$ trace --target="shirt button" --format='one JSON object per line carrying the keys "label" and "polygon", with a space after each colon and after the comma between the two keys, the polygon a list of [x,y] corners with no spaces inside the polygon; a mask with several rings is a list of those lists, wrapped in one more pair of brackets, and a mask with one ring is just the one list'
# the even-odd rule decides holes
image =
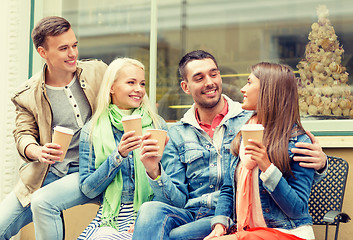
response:
{"label": "shirt button", "polygon": [[269,207],[268,209],[267,207],[265,210],[266,213],[269,213],[270,211]]}
{"label": "shirt button", "polygon": [[65,86],[65,89],[69,88],[67,87],[69,86]]}
{"label": "shirt button", "polygon": [[116,160],[119,165],[122,161],[120,158],[116,157]]}
{"label": "shirt button", "polygon": [[70,95],[69,98],[72,98],[72,95]]}
{"label": "shirt button", "polygon": [[209,149],[209,145],[206,145],[206,149]]}
{"label": "shirt button", "polygon": [[208,186],[212,189],[214,186],[212,185]]}
{"label": "shirt button", "polygon": [[79,117],[81,115],[78,114],[75,116]]}
{"label": "shirt button", "polygon": [[214,167],[215,165],[214,164],[210,164],[210,167]]}

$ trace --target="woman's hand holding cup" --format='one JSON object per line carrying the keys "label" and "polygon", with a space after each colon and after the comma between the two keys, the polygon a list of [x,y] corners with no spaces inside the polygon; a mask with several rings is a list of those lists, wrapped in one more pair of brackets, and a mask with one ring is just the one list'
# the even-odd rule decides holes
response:
{"label": "woman's hand holding cup", "polygon": [[130,151],[132,151],[140,147],[141,146],[142,138],[141,136],[137,136],[135,135],[135,131],[131,131],[124,133],[118,146],[118,150],[121,156],[123,157],[127,157]]}
{"label": "woman's hand holding cup", "polygon": [[147,172],[152,179],[157,178],[161,173],[159,165],[163,153],[164,147],[168,141],[167,132],[163,130],[151,129],[152,130],[147,130],[145,134],[142,139],[141,150],[141,160],[144,165]]}

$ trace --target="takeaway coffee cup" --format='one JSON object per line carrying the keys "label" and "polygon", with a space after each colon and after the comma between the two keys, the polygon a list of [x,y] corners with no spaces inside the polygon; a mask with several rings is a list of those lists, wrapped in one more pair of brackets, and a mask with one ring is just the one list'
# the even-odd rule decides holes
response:
{"label": "takeaway coffee cup", "polygon": [[122,122],[125,133],[131,131],[135,131],[135,134],[132,136],[142,136],[142,127],[141,116],[139,115],[127,115],[129,116],[125,116],[122,118]]}
{"label": "takeaway coffee cup", "polygon": [[241,128],[243,143],[244,141],[244,146],[245,146],[251,143],[248,142],[249,139],[256,140],[262,142],[263,134],[264,127],[260,124],[246,124]]}
{"label": "takeaway coffee cup", "polygon": [[61,146],[60,150],[64,152],[63,153],[60,157],[60,161],[59,159],[58,162],[62,162],[64,159],[69,146],[73,135],[74,135],[74,131],[71,129],[59,126],[55,126],[57,127],[54,127],[54,134],[53,132],[52,142],[57,144],[61,145]]}
{"label": "takeaway coffee cup", "polygon": [[145,131],[147,132],[145,133],[151,133],[151,137],[150,135],[149,139],[154,139],[158,141],[157,145],[160,147],[158,151],[158,155],[162,156],[164,151],[165,143],[167,135],[167,131],[158,129],[149,129]]}

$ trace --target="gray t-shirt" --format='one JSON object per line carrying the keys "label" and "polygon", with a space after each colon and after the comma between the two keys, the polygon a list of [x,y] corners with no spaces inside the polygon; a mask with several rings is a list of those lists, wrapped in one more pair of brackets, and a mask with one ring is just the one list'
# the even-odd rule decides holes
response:
{"label": "gray t-shirt", "polygon": [[53,115],[52,124],[52,129],[56,126],[60,126],[69,128],[73,130],[74,134],[64,160],[63,162],[57,162],[51,165],[50,171],[60,177],[62,177],[66,175],[69,169],[69,167],[78,166],[79,162],[79,138],[81,129],[91,116],[91,109],[87,99],[78,81],[77,81],[75,76],[72,81],[66,87],[53,87],[46,84],[47,95],[48,95]]}

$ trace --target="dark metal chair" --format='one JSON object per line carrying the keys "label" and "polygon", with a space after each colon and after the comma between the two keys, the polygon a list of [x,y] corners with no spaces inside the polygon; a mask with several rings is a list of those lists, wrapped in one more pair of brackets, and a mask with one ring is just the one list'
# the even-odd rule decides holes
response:
{"label": "dark metal chair", "polygon": [[65,224],[63,211],[62,210],[60,216],[62,220],[63,232],[63,240],[65,240]]}
{"label": "dark metal chair", "polygon": [[347,162],[344,159],[336,157],[328,156],[328,165],[329,163],[327,174],[320,182],[313,186],[309,200],[309,211],[313,219],[313,225],[326,225],[325,240],[327,240],[328,236],[328,229],[330,225],[334,225],[336,229],[335,234],[335,240],[339,239],[338,238],[339,226],[341,222],[345,223],[350,220],[350,216],[342,212],[342,207],[344,196],[349,166]]}

